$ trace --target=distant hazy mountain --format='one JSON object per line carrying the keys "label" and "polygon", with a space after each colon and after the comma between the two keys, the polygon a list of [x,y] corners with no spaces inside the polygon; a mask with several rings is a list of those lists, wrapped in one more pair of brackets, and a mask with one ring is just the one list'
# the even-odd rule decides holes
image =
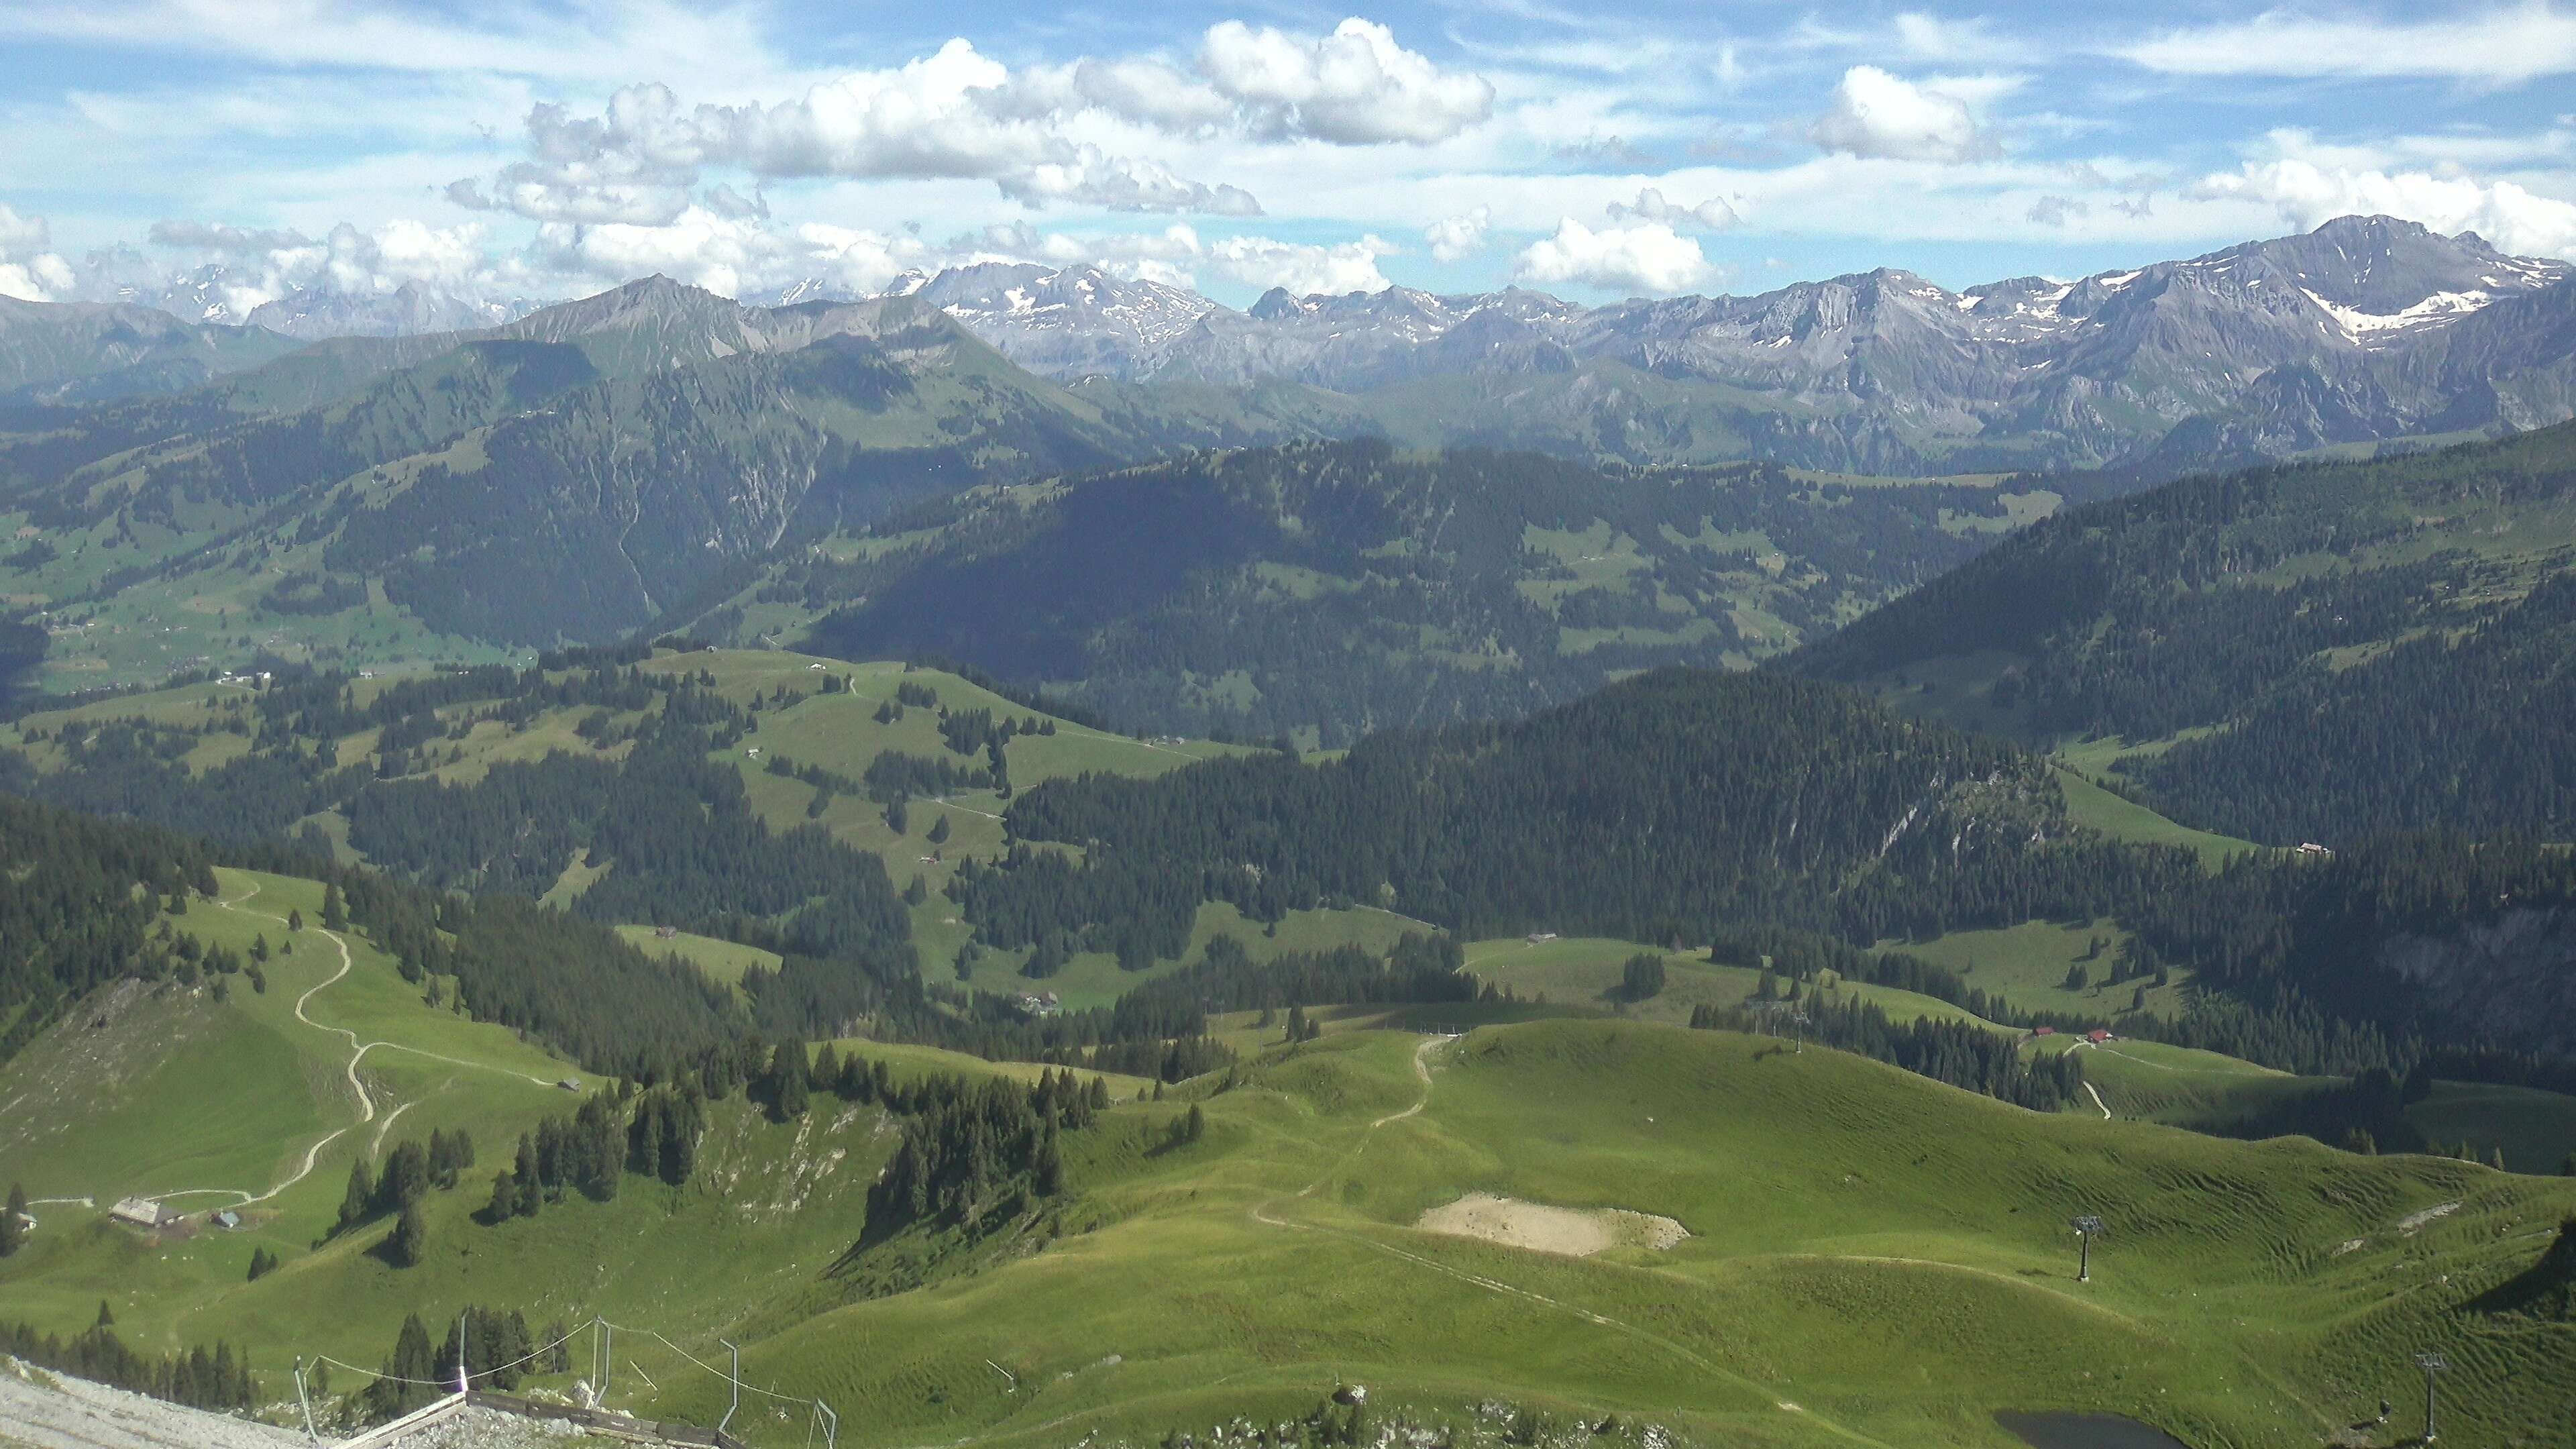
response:
{"label": "distant hazy mountain", "polygon": [[2576,413],[2576,306],[2566,263],[2502,255],[2474,234],[2445,238],[2409,221],[2353,216],[2310,233],[2071,282],[2027,277],[1951,292],[1907,272],[1884,269],[1747,296],[1633,300],[1590,309],[1522,290],[1445,297],[1409,289],[1298,298],[1276,290],[1242,313],[1176,289],[1109,278],[1095,269],[982,266],[943,273],[920,290],[1006,354],[1041,374],[1242,385],[1272,379],[1381,399],[1376,412],[1407,441],[1507,444],[1653,460],[1755,455],[1797,464],[1892,472],[2081,467],[2135,458],[2160,473],[2436,432],[2502,431],[2554,423]]}
{"label": "distant hazy mountain", "polygon": [[526,298],[493,298],[468,290],[407,281],[389,291],[352,293],[307,286],[261,302],[255,279],[244,279],[222,264],[209,264],[150,283],[129,283],[116,289],[119,302],[161,310],[184,320],[217,325],[253,325],[306,341],[349,336],[413,336],[499,326],[528,314],[543,304]]}
{"label": "distant hazy mountain", "polygon": [[261,305],[248,314],[250,322],[297,338],[314,339],[353,335],[408,336],[462,331],[503,325],[536,310],[539,304],[527,299],[493,300],[407,282],[390,293],[356,295],[305,288]]}
{"label": "distant hazy mountain", "polygon": [[[516,644],[606,638],[643,625],[782,541],[864,524],[925,496],[1312,429],[1248,426],[1241,411],[1219,407],[1168,418],[1113,384],[1077,392],[1016,367],[927,302],[899,297],[762,309],[656,277],[485,329],[425,336],[332,338],[182,396],[143,398],[51,419],[44,431],[0,432],[0,507],[27,513],[45,545],[0,560],[0,591],[57,605],[184,581],[273,614],[300,617],[364,604],[367,581],[438,633]],[[114,561],[112,581],[95,588],[82,577],[90,547]]]}
{"label": "distant hazy mountain", "polygon": [[[1378,432],[1408,446],[1488,446],[1639,463],[1763,460],[1833,471],[1910,474],[2121,467],[2139,480],[2426,436],[2490,436],[2576,417],[2576,286],[2567,263],[2503,255],[2473,233],[2449,237],[2388,217],[2343,217],[2309,233],[2082,279],[2014,278],[1954,293],[1907,272],[1883,269],[1741,296],[1638,299],[1589,308],[1523,289],[1445,296],[1410,289],[1299,298],[1275,289],[1241,312],[1189,290],[1079,266],[989,263],[903,277],[879,296],[920,297],[1025,368],[1048,378],[1215,388],[1246,398],[1284,387],[1306,390],[1293,410],[1334,420],[1316,433]],[[242,291],[218,265],[128,295],[195,323],[254,324],[297,338],[440,336],[506,327],[532,304],[410,285],[382,295],[290,294],[236,315]],[[819,276],[745,296],[751,311],[873,300]]]}
{"label": "distant hazy mountain", "polygon": [[0,297],[0,406],[35,404],[62,406],[181,391],[220,376],[274,359],[298,345],[287,337],[260,328],[186,323],[157,309],[123,304],[47,304]]}

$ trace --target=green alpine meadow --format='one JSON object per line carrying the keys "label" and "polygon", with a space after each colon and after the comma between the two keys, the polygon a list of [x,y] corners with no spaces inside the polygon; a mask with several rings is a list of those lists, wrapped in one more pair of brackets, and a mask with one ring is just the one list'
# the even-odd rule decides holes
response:
{"label": "green alpine meadow", "polygon": [[2569,3],[1696,6],[1071,7],[32,0],[0,9],[0,1449],[2576,1449],[2576,200]]}

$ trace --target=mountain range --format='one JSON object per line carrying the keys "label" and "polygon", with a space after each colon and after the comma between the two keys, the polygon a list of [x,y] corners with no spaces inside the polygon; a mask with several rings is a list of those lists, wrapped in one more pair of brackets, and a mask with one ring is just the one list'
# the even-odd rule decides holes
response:
{"label": "mountain range", "polygon": [[[886,296],[755,306],[657,277],[470,330],[293,338],[126,305],[13,303],[0,312],[2,595],[43,617],[53,684],[139,682],[250,655],[352,664],[465,657],[684,626],[732,643],[813,635],[819,648],[945,652],[1179,729],[1354,731],[1560,703],[1625,670],[1678,661],[1743,665],[1817,637],[2062,505],[2147,487],[2164,474],[2517,432],[2576,412],[2576,287],[2568,268],[2382,218],[2346,218],[2307,235],[2070,283],[2027,279],[1953,293],[1895,271],[1801,285],[1755,298],[1686,298],[1583,309],[1540,294],[1271,296],[1238,313],[1185,290],[1078,269],[987,266],[910,279]],[[1242,448],[1291,450],[1237,469],[1187,459]],[[1124,585],[1085,570],[1146,540]],[[1028,596],[1037,578],[1090,579],[1096,590]],[[967,596],[1022,601],[1007,613],[958,613]],[[1368,439],[1380,452],[1297,449]],[[448,316],[420,293],[411,316]]]}
{"label": "mountain range", "polygon": [[[1444,297],[1411,289],[1298,298],[1275,289],[1242,314],[1166,285],[1119,281],[1095,269],[992,265],[942,274],[922,291],[1017,362],[1043,373],[1231,384],[1284,379],[1344,393],[1436,393],[1436,379],[1473,378],[1495,401],[1426,426],[1444,441],[1543,446],[1577,408],[1612,406],[1623,387],[1688,396],[1711,425],[1739,432],[1752,453],[1796,464],[1893,473],[2094,466],[2150,458],[2165,472],[2425,434],[2525,428],[2566,418],[2576,406],[2576,296],[2566,263],[2503,255],[2472,232],[2450,238],[2390,217],[2345,217],[2309,233],[2072,281],[2027,276],[1954,291],[1891,268],[1789,286],[1758,295],[1635,300],[1586,309],[1528,290]],[[1601,450],[1634,457],[1596,434]]]}
{"label": "mountain range", "polygon": [[[1517,447],[1638,462],[1770,459],[1796,466],[1895,474],[2124,466],[2149,477],[2434,435],[2495,434],[2576,416],[2576,297],[2566,262],[2502,254],[2473,232],[2448,237],[2396,218],[2353,215],[2311,232],[2074,280],[2026,276],[1950,291],[1912,273],[1885,268],[1741,296],[1636,299],[1589,308],[1526,289],[1444,296],[1409,288],[1299,297],[1275,289],[1241,312],[1185,288],[1082,266],[986,263],[903,277],[884,294],[928,301],[1025,369],[1049,378],[1248,389],[1294,384],[1344,398],[1342,426],[1421,446]],[[198,323],[254,326],[297,338],[419,335],[489,329],[529,314],[532,303],[413,283],[379,295],[296,292],[235,316],[229,278],[211,267],[132,294]],[[745,305],[872,301],[825,279],[768,288]]]}

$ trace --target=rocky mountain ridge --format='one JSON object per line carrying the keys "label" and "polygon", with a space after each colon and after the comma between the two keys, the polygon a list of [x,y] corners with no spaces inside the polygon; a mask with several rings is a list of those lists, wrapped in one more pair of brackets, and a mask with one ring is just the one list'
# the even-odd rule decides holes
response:
{"label": "rocky mountain ridge", "polygon": [[2437,432],[2509,431],[2569,417],[2576,342],[2568,264],[2502,254],[2472,232],[2450,238],[2390,217],[2346,217],[2309,233],[2072,281],[2027,276],[1954,292],[1894,268],[1790,285],[1760,295],[1639,299],[1588,308],[1526,290],[1446,296],[1410,289],[1297,298],[1276,289],[1242,313],[1160,284],[1116,279],[1094,268],[981,267],[940,274],[920,290],[1014,360],[1038,373],[1240,385],[1279,380],[1353,394],[1466,374],[1528,392],[1534,377],[1643,375],[1672,385],[1736,393],[1738,412],[1812,416],[1841,443],[1791,461],[1916,471],[1935,467],[2090,466],[2154,458],[2165,472]]}

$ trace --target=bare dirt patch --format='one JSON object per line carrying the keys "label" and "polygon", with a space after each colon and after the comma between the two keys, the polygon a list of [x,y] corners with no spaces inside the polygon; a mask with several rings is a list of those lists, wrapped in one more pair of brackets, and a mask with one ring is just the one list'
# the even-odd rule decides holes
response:
{"label": "bare dirt patch", "polygon": [[1485,1194],[1471,1194],[1425,1213],[1416,1226],[1425,1231],[1472,1238],[1531,1251],[1586,1258],[1612,1248],[1669,1249],[1690,1235],[1672,1218],[1621,1209],[1571,1209]]}

